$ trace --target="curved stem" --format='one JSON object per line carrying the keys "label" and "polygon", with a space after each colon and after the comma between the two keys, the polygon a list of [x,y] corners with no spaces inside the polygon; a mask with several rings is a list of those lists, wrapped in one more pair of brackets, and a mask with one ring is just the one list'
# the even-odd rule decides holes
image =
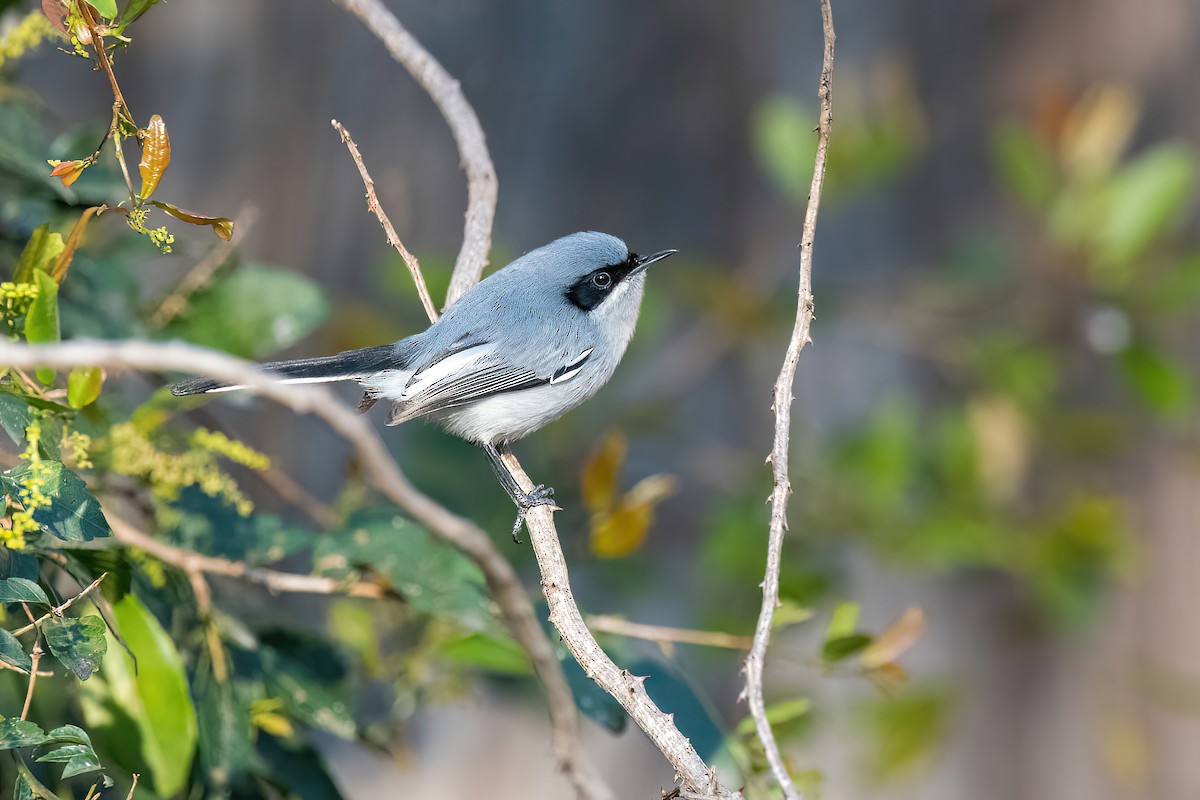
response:
{"label": "curved stem", "polygon": [[775,432],[770,460],[773,470],[774,486],[771,497],[771,514],[766,571],[762,585],[763,599],[752,646],[745,665],[746,687],[744,692],[771,770],[788,800],[796,800],[800,796],[787,770],[767,717],[763,692],[763,670],[775,609],[779,604],[779,581],[783,539],[787,528],[786,508],[791,489],[788,465],[792,392],[800,351],[811,342],[810,329],[814,313],[812,289],[812,265],[815,231],[825,173],[832,116],[831,83],[834,58],[835,39],[830,0],[820,0],[823,24],[824,54],[818,93],[820,104],[814,171],[803,225],[800,252],[798,303],[795,323],[780,373],[774,386],[772,407],[775,414]]}

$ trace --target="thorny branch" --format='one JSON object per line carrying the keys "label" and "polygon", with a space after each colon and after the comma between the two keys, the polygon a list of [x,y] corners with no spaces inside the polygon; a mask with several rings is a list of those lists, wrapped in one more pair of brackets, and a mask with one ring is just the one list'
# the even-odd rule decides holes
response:
{"label": "thorny branch", "polygon": [[577,718],[573,697],[553,649],[538,623],[534,609],[512,565],[495,547],[488,534],[468,520],[449,511],[418,490],[402,472],[368,421],[338,399],[327,387],[280,384],[248,362],[204,348],[178,343],[155,343],[133,340],[119,342],[76,340],[56,344],[29,346],[0,341],[0,364],[17,368],[49,367],[67,369],[76,366],[99,366],[110,370],[183,371],[247,388],[300,414],[315,414],[354,449],[364,480],[435,533],[464,552],[483,571],[491,596],[496,600],[513,635],[528,654],[546,691],[554,723],[556,757],[583,797],[605,797],[608,792],[599,781],[586,775],[576,759],[575,749]]}
{"label": "thorny branch", "polygon": [[792,392],[800,352],[811,341],[810,328],[814,313],[812,286],[813,245],[826,165],[832,116],[831,86],[835,46],[835,37],[830,0],[821,0],[824,53],[818,93],[820,105],[813,176],[802,229],[800,248],[798,303],[794,327],[779,375],[774,386],[772,407],[776,417],[773,446],[770,458],[773,470],[774,487],[771,497],[771,513],[766,571],[762,585],[763,599],[754,637],[754,642],[745,664],[746,684],[744,692],[770,767],[787,800],[796,800],[800,795],[788,772],[767,718],[763,693],[763,670],[775,609],[779,604],[779,580],[783,539],[787,525],[786,507],[791,488],[788,465]]}
{"label": "thorny branch", "polygon": [[358,18],[384,45],[392,57],[403,66],[431,97],[451,129],[468,182],[468,206],[465,216],[463,244],[457,257],[446,298],[447,306],[479,280],[488,261],[498,192],[497,177],[478,118],[465,96],[460,85],[379,0],[332,0],[338,5]]}
{"label": "thorny branch", "polygon": [[[618,667],[599,646],[583,619],[571,591],[565,558],[560,544],[551,510],[544,505],[530,510],[526,517],[526,523],[541,573],[541,583],[550,611],[550,620],[585,673],[617,701],[642,729],[672,765],[682,783],[684,792],[715,798],[742,798],[741,793],[722,787],[715,771],[704,762],[690,742],[678,729],[672,713],[664,713],[649,696],[644,686],[645,676],[638,676]],[[534,485],[514,456],[505,453],[504,463],[523,490],[530,491]]]}

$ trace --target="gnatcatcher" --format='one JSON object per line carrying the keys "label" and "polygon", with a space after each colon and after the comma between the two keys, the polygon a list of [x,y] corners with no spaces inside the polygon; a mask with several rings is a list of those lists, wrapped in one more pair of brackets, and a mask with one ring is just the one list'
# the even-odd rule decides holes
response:
{"label": "gnatcatcher", "polygon": [[[394,343],[348,351],[331,356],[261,364],[262,369],[280,375],[283,383],[356,381],[366,389],[359,409],[365,411],[382,398],[393,402],[387,425],[397,425],[420,416],[434,420],[452,433],[481,446],[501,483],[518,507],[514,539],[529,508],[552,504],[553,489],[539,484],[531,493],[521,490],[501,460],[511,443],[547,425],[595,394],[610,379],[634,332],[643,296],[646,267],[677,252],[669,249],[644,257],[631,252],[620,238],[594,231],[568,235],[522,256],[468,290],[427,330]],[[172,392],[179,396],[239,389],[206,379],[194,379],[174,385]]]}

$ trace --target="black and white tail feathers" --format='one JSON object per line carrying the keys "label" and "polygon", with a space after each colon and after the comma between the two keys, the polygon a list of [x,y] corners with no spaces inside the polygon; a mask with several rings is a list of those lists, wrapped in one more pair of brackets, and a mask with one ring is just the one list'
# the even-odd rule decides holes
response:
{"label": "black and white tail feathers", "polygon": [[[260,365],[261,370],[277,374],[283,383],[315,383],[357,379],[383,370],[404,368],[400,350],[394,343],[341,352],[332,356],[265,363]],[[178,383],[171,387],[172,394],[182,396],[233,390],[244,387],[227,385],[207,378],[196,378]]]}

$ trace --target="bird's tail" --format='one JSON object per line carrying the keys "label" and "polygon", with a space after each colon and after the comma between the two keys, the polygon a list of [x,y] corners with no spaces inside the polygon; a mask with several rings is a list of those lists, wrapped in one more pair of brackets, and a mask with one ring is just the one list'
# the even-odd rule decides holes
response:
{"label": "bird's tail", "polygon": [[[281,383],[296,384],[354,380],[379,371],[401,368],[401,361],[395,345],[389,344],[347,351],[330,356],[265,363],[260,365],[261,369],[278,375]],[[194,378],[171,386],[172,395],[182,396],[241,389],[246,387],[238,385],[228,385],[206,378]]]}

